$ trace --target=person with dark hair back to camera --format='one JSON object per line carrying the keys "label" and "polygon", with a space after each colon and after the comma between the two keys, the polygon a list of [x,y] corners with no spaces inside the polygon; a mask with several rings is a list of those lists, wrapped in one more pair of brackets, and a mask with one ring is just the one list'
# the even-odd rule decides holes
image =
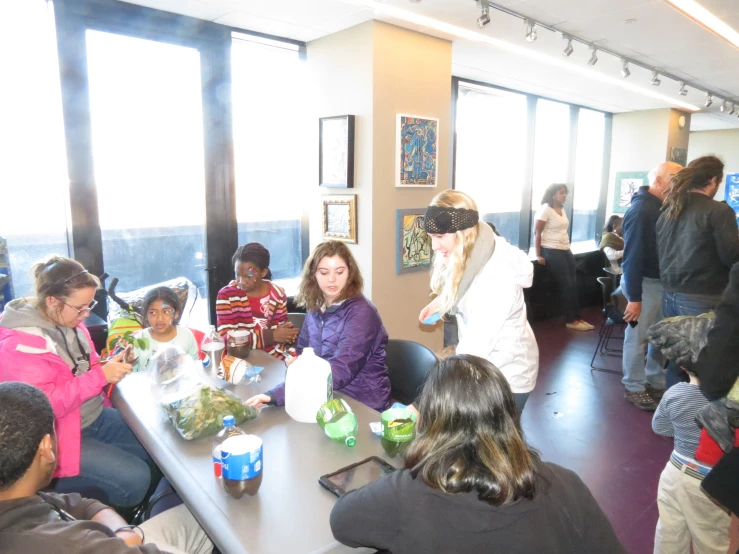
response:
{"label": "person with dark hair back to camera", "polygon": [[249,343],[252,349],[262,349],[278,359],[285,359],[296,340],[300,330],[293,327],[287,317],[287,297],[284,290],[271,281],[272,275],[269,269],[270,253],[264,246],[258,243],[248,243],[239,247],[232,258],[235,279],[218,292],[216,304],[217,330],[223,337],[233,331],[248,331],[250,338]]}
{"label": "person with dark hair back to camera", "polygon": [[[714,156],[705,156],[692,161],[672,178],[672,185],[666,197],[664,210],[657,223],[657,238],[661,282],[664,287],[663,306],[663,316],[668,317],[685,315],[694,316],[714,310],[719,303],[723,292],[729,282],[729,272],[732,266],[739,261],[739,230],[734,212],[729,206],[713,200],[723,179],[724,163]],[[677,364],[671,361],[667,370],[667,388],[685,379]]]}
{"label": "person with dark hair back to camera", "polygon": [[54,473],[58,455],[54,424],[55,416],[49,401],[42,391],[30,385],[16,382],[0,383],[0,551],[4,554],[33,554],[51,552],[55,554],[152,554],[168,552],[174,554],[209,554],[212,550],[212,543],[184,504],[168,510],[138,526],[129,526],[115,511],[99,501],[82,498],[79,494],[58,494],[39,492],[47,487]]}
{"label": "person with dark hair back to camera", "polygon": [[348,493],[339,499],[331,513],[330,523],[335,539],[351,547],[369,547],[398,554],[412,553],[435,554],[463,553],[548,554],[620,554],[626,552],[605,515],[586,486],[575,473],[557,465],[543,462],[524,440],[519,414],[509,385],[503,374],[488,361],[474,356],[451,356],[439,363],[429,376],[418,403],[418,435],[405,454],[403,468],[364,487]]}

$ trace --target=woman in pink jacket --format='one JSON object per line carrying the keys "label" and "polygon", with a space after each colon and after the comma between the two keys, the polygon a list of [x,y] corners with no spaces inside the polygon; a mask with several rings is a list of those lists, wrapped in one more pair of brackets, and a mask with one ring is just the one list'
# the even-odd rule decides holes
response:
{"label": "woman in pink jacket", "polygon": [[0,381],[19,381],[35,385],[47,395],[54,409],[56,434],[58,443],[57,466],[52,489],[58,492],[79,492],[118,507],[133,507],[140,503],[148,491],[151,479],[149,456],[115,409],[104,405],[103,387],[110,383],[117,383],[131,371],[131,365],[120,361],[119,357],[102,366],[83,321],[95,305],[94,296],[101,282],[76,261],[61,257],[54,257],[33,267],[37,297],[16,299],[8,304],[0,319]]}

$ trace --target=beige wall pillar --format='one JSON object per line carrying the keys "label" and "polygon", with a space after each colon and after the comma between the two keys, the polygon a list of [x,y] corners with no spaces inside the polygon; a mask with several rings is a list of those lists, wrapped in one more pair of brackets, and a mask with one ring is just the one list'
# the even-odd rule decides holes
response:
{"label": "beige wall pillar", "polygon": [[[396,210],[402,208],[425,208],[436,194],[449,187],[451,140],[451,46],[450,42],[380,22],[371,21],[308,44],[308,66],[315,83],[317,118],[331,115],[356,114],[355,189],[318,189],[311,199],[311,248],[321,241],[321,218],[320,195],[357,193],[358,199],[358,245],[351,247],[365,276],[365,294],[377,307],[390,337],[414,340],[435,349],[443,345],[440,326],[431,331],[417,322],[418,313],[429,300],[429,274],[424,272],[396,275]],[[438,157],[439,174],[436,188],[395,188],[396,140],[396,115],[400,113],[438,118],[440,122]]]}

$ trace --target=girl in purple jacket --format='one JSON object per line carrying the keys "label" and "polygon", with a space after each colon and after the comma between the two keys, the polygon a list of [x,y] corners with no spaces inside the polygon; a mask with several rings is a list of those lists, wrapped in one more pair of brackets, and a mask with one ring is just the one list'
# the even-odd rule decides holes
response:
{"label": "girl in purple jacket", "polygon": [[[362,294],[363,280],[356,262],[346,245],[338,241],[328,241],[318,245],[305,265],[296,301],[301,306],[305,307],[307,315],[297,341],[297,349],[300,354],[305,347],[311,347],[316,354],[331,364],[334,390],[353,398],[380,412],[389,406],[391,389],[388,372],[385,362],[385,347],[388,337],[376,308]],[[251,406],[284,405],[284,383],[266,394],[257,395],[247,401]]]}

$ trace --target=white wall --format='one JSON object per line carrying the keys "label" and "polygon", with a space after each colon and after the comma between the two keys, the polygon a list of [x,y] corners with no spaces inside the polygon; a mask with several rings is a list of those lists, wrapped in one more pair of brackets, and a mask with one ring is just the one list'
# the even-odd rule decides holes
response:
{"label": "white wall", "polygon": [[[315,135],[306,147],[314,150],[314,164],[305,170],[316,176],[309,199],[310,235],[311,252],[322,240],[323,220],[321,196],[332,195],[357,194],[357,226],[358,244],[349,246],[359,265],[365,283],[364,294],[372,300],[372,208],[373,186],[372,178],[373,152],[373,89],[373,58],[374,24],[371,21],[308,43],[307,60],[314,102],[306,101],[305,106],[315,105]],[[339,189],[318,187],[318,140],[319,118],[347,114],[355,115],[355,180],[353,189]]]}
{"label": "white wall", "polygon": [[[673,109],[657,109],[613,114],[613,123],[609,183],[608,190],[606,217],[613,213],[615,176],[619,172],[648,172],[663,162],[669,160],[671,147],[688,148],[690,115]],[[685,116],[686,120],[684,127],[680,128],[678,123],[680,116]],[[692,159],[689,152],[688,159]]]}
{"label": "white wall", "polygon": [[[728,130],[704,131],[690,133],[690,141],[688,151],[688,159],[690,160],[707,155],[715,155],[724,161],[725,165],[724,174],[739,172],[739,129],[732,129]],[[716,196],[716,200],[724,200],[725,179]]]}

